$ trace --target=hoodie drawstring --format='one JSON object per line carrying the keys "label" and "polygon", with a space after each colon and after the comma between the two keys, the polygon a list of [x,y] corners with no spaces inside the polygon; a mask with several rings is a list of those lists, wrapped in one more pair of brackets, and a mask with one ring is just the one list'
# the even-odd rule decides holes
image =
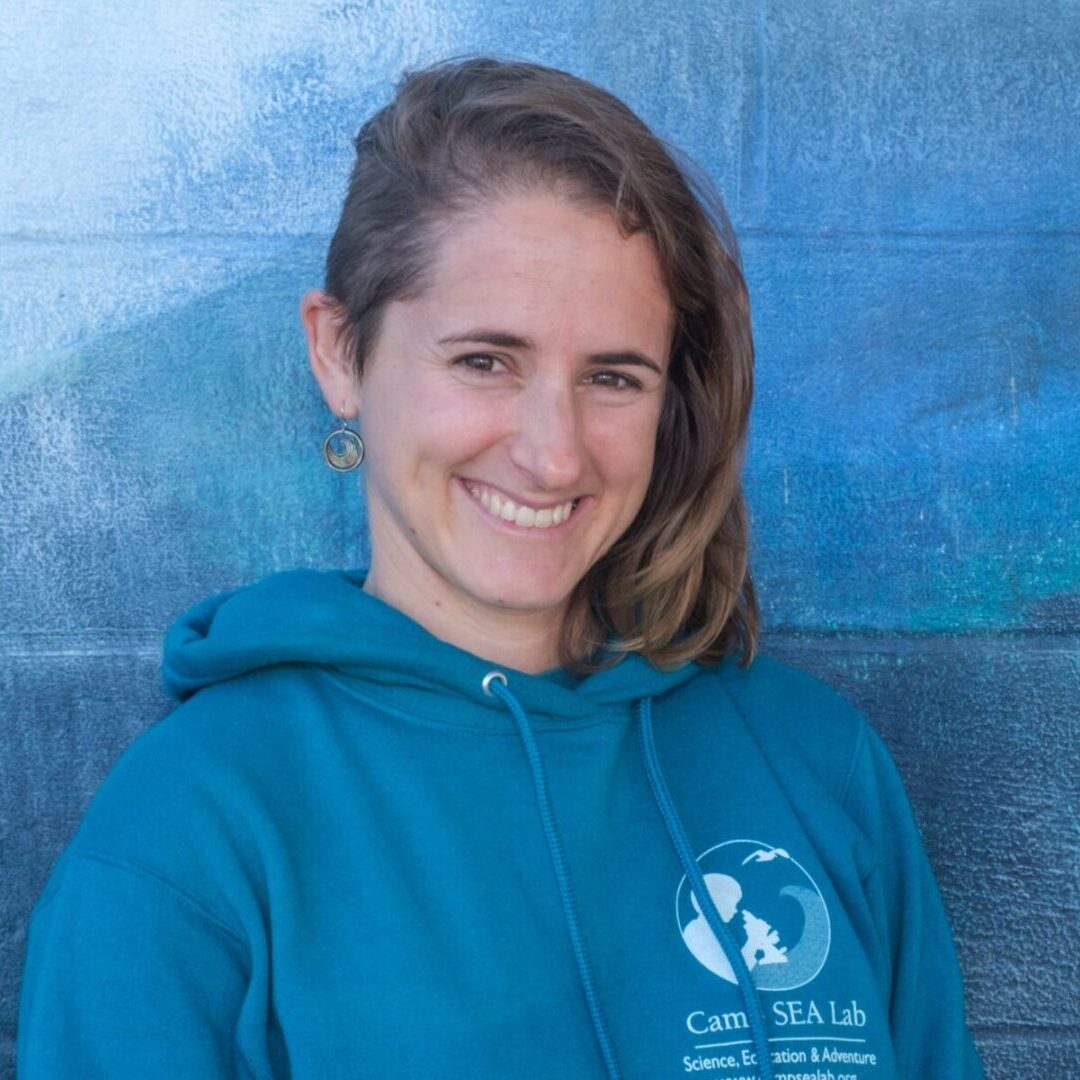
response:
{"label": "hoodie drawstring", "polygon": [[581,933],[566,856],[553,811],[542,761],[525,711],[507,687],[507,677],[498,671],[488,674],[483,681],[484,693],[496,696],[507,706],[517,723],[529,761],[544,831],[560,892],[566,921],[595,1032],[610,1080],[619,1080],[620,1073],[593,979],[591,964]]}
{"label": "hoodie drawstring", "polygon": [[[757,1056],[760,1080],[773,1080],[764,1017],[746,964],[711,897],[663,777],[657,757],[652,729],[651,698],[643,698],[638,707],[641,751],[654,798],[700,908],[734,972],[743,1000]],[[528,758],[545,835],[562,900],[565,918],[594,1029],[610,1080],[619,1080],[620,1073],[594,982],[591,964],[582,936],[565,852],[553,810],[542,760],[526,712],[508,688],[508,680],[502,672],[492,671],[483,679],[483,689],[486,694],[498,697],[507,707],[516,721]]]}
{"label": "hoodie drawstring", "polygon": [[638,704],[642,755],[656,802],[700,908],[734,972],[743,1000],[757,1056],[761,1080],[773,1080],[763,1014],[749,972],[742,955],[715,906],[675,808],[659,766],[653,736],[650,698],[644,698]]}

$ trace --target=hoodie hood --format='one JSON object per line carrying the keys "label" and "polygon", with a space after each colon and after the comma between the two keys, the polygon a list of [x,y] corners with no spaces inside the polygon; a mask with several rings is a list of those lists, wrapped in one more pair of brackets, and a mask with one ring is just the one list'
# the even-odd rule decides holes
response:
{"label": "hoodie hood", "polygon": [[493,670],[502,670],[510,677],[514,694],[531,716],[556,720],[594,718],[599,707],[626,707],[643,697],[660,696],[691,678],[699,670],[694,663],[663,672],[638,655],[627,655],[612,667],[580,678],[559,669],[536,675],[510,670],[438,639],[407,616],[363,590],[365,572],[348,570],[318,571],[305,569],[278,573],[241,588],[215,594],[194,605],[175,622],[165,637],[162,676],[166,693],[182,702],[201,688],[280,664],[309,664],[329,668],[347,679],[361,680],[374,692],[407,699],[409,709],[440,719],[448,717],[448,697],[467,699],[501,727],[507,722],[505,706],[480,691],[483,678]]}

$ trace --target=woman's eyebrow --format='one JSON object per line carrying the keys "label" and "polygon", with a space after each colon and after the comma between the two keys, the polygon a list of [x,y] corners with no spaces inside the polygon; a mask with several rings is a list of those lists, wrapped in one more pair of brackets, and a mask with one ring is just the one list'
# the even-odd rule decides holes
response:
{"label": "woman's eyebrow", "polygon": [[482,343],[504,348],[516,348],[530,350],[534,348],[533,342],[529,339],[506,332],[487,328],[475,328],[459,334],[452,335],[439,339],[438,344]]}
{"label": "woman's eyebrow", "polygon": [[593,363],[601,364],[607,366],[642,366],[650,369],[659,375],[663,375],[663,369],[659,363],[647,356],[634,350],[619,350],[594,354],[590,358]]}
{"label": "woman's eyebrow", "polygon": [[[438,344],[455,344],[472,343],[485,344],[501,348],[513,348],[531,350],[535,347],[531,339],[503,331],[485,328],[476,328],[463,333],[450,335],[439,339]],[[590,362],[611,366],[641,366],[651,369],[659,375],[663,374],[662,366],[658,362],[642,353],[631,349],[607,351],[590,355]]]}

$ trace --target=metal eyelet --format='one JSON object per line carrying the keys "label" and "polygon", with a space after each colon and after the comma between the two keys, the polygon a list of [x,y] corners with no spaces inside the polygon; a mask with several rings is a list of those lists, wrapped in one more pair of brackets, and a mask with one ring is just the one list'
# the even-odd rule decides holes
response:
{"label": "metal eyelet", "polygon": [[500,681],[504,687],[508,685],[508,680],[505,674],[497,670],[493,670],[485,675],[482,681],[482,689],[485,695],[491,697],[495,696],[494,691],[490,688],[493,681]]}

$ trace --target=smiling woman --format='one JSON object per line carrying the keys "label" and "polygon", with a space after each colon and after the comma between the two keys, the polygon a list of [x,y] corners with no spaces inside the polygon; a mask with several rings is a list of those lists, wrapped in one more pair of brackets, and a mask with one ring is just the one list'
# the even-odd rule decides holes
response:
{"label": "smiling woman", "polygon": [[[424,591],[447,569],[429,563],[412,538],[407,545],[427,568],[407,564],[384,586],[386,559],[409,556],[400,543],[379,544],[388,517],[374,459],[368,473],[373,558],[368,589],[394,588],[392,602],[442,637],[448,625],[470,626],[478,635],[460,643],[532,673],[555,663],[585,671],[600,651],[639,652],[661,667],[740,652],[749,661],[756,645],[758,616],[747,560],[746,520],[739,477],[753,382],[749,308],[735,242],[719,199],[705,177],[677,159],[620,100],[570,75],[532,65],[476,60],[440,66],[404,80],[393,103],[363,125],[346,202],[328,254],[326,292],[307,296],[303,306],[313,367],[332,411],[360,415],[361,429],[374,440],[389,409],[371,408],[371,396],[390,379],[367,375],[380,358],[406,381],[408,358],[442,363],[467,359],[436,344],[501,350],[488,359],[505,376],[498,414],[520,431],[499,433],[482,422],[494,442],[477,478],[526,511],[580,496],[566,539],[570,590],[526,619],[512,612],[542,567],[500,555],[498,572],[517,576],[513,593],[485,590],[501,612],[433,602]],[[617,421],[592,393],[564,393],[570,375],[591,387],[641,384],[643,394]],[[595,467],[612,462],[638,478],[606,489]],[[549,458],[546,477],[529,462],[538,453]],[[451,412],[466,403],[446,397]],[[406,603],[403,588],[422,594]],[[652,408],[652,430],[640,428]]]}
{"label": "smiling woman", "polygon": [[502,198],[443,231],[421,295],[388,303],[358,382],[337,302],[323,293],[310,293],[302,305],[315,373],[329,404],[348,416],[360,412],[363,438],[372,448],[366,488],[373,556],[364,589],[414,618],[435,635],[510,667],[536,673],[556,666],[567,606],[576,587],[626,531],[641,509],[651,475],[674,317],[652,243],[642,232],[625,236],[611,210],[579,206],[559,194],[544,190]]}
{"label": "smiling woman", "polygon": [[626,106],[601,89],[551,68],[477,58],[407,74],[393,101],[362,126],[348,197],[328,255],[326,283],[301,301],[312,372],[340,425],[325,447],[335,469],[363,466],[371,539],[371,566],[331,572],[291,571],[200,602],[167,635],[164,683],[181,705],[131,745],[98,794],[33,913],[20,1015],[18,1061],[23,1080],[51,1077],[660,1077],[696,1071],[772,1078],[774,1064],[852,1061],[876,1079],[977,1077],[951,935],[898,775],[880,740],[854,710],[819,682],[755,654],[758,629],[739,476],[751,394],[749,310],[735,245],[716,197]]}

